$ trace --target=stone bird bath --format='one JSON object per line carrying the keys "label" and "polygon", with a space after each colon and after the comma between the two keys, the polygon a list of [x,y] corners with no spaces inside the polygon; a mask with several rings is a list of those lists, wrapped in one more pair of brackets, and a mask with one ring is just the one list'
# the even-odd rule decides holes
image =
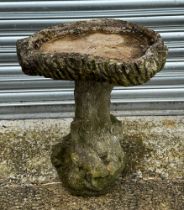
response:
{"label": "stone bird bath", "polygon": [[167,54],[167,49],[159,34],[142,26],[118,20],[104,19],[100,20],[95,20],[78,22],[53,26],[43,30],[27,38],[17,41],[17,51],[19,62],[24,73],[30,75],[40,75],[57,80],[75,80],[75,116],[71,126],[71,133],[65,137],[62,142],[53,147],[52,156],[52,162],[64,184],[72,193],[80,195],[88,194],[93,195],[97,195],[106,192],[123,170],[125,165],[125,154],[121,147],[119,139],[121,131],[120,123],[114,116],[110,115],[110,97],[111,91],[114,85],[129,86],[140,85],[146,82],[158,72],[162,69],[165,63]]}

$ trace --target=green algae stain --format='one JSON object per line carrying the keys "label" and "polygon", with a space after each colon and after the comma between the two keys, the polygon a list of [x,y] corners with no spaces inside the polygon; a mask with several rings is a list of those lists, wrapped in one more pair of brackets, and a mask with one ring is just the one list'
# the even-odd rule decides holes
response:
{"label": "green algae stain", "polygon": [[6,161],[2,161],[4,162],[0,163],[0,179],[6,179],[8,174],[11,174],[11,168],[7,165]]}

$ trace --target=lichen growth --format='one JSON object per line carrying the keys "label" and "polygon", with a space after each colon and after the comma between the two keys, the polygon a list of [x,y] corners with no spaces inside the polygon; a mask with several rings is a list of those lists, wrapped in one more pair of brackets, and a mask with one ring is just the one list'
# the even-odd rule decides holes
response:
{"label": "lichen growth", "polygon": [[75,97],[76,107],[74,120],[71,124],[71,129],[70,134],[65,137],[61,144],[57,144],[53,149],[52,156],[52,162],[65,186],[73,193],[79,195],[96,195],[105,193],[115,181],[121,173],[125,166],[124,162],[125,156],[120,143],[118,135],[119,133],[120,122],[110,114],[110,93],[112,89],[112,84],[89,81],[77,81],[75,84]]}

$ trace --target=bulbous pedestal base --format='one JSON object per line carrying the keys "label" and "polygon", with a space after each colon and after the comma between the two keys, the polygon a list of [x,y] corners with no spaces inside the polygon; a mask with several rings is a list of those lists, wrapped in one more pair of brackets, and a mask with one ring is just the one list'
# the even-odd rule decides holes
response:
{"label": "bulbous pedestal base", "polygon": [[103,84],[92,82],[79,82],[76,86],[75,91],[76,111],[74,120],[71,125],[71,131],[69,135],[65,137],[62,142],[53,147],[52,158],[52,163],[56,168],[59,176],[64,184],[73,194],[82,195],[96,195],[105,193],[122,171],[125,165],[124,156],[125,156],[120,144],[118,137],[119,131],[119,123],[117,119],[110,115],[110,94],[112,87],[108,84]]}
{"label": "bulbous pedestal base", "polygon": [[124,167],[124,153],[122,150],[118,137],[109,130],[105,128],[90,133],[86,133],[82,136],[77,133],[73,132],[64,138],[63,142],[58,144],[53,147],[52,162],[56,168],[59,175],[63,183],[73,194],[84,195],[84,194],[91,195],[96,195],[105,193],[122,171]]}

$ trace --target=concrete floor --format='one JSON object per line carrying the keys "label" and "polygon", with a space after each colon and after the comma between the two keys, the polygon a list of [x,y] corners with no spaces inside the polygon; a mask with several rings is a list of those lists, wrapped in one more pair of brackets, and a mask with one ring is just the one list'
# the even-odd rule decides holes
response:
{"label": "concrete floor", "polygon": [[62,137],[68,133],[71,119],[55,119],[4,121],[0,121],[0,206],[2,210],[21,209],[23,210],[32,209],[90,210],[94,210],[145,209],[145,210],[158,209],[170,210],[175,209],[184,209],[184,116],[158,116],[152,117],[148,116],[144,117],[128,117],[120,118],[122,121],[122,134],[121,143],[129,158],[124,172],[117,182],[112,191],[105,195],[98,197],[78,197],[70,195],[62,186],[50,161],[51,146],[62,140]]}

